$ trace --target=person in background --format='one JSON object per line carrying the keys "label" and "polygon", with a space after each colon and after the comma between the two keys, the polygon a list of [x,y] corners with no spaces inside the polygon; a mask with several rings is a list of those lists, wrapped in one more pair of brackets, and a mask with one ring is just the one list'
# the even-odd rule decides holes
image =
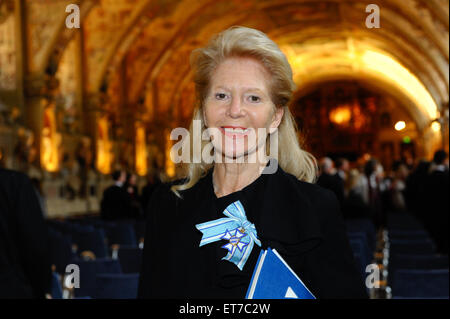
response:
{"label": "person in background", "polygon": [[379,165],[378,161],[372,158],[368,160],[365,164],[364,169],[364,177],[367,182],[368,196],[367,196],[371,214],[372,219],[377,228],[381,227],[384,222],[382,204],[382,195],[380,187],[380,179],[382,176],[382,170]]}
{"label": "person in background", "polygon": [[347,178],[347,176],[350,170],[350,164],[348,160],[344,158],[339,158],[335,161],[336,173],[337,171],[337,176],[340,177],[344,184]]}
{"label": "person in background", "polygon": [[394,161],[392,168],[392,175],[389,188],[389,211],[396,212],[404,212],[407,210],[406,206],[405,195],[404,195],[406,187],[406,179],[409,173],[408,168],[406,164],[400,161]]}
{"label": "person in background", "polygon": [[132,173],[128,173],[124,187],[128,194],[129,194],[131,202],[130,219],[140,219],[143,215],[143,211],[141,206],[140,197],[138,191],[137,182],[137,178],[136,174]]}
{"label": "person in background", "polygon": [[407,210],[425,224],[425,212],[427,211],[426,206],[424,195],[425,191],[426,180],[432,163],[422,158],[418,163],[416,167],[412,172],[406,179],[405,200],[406,202]]}
{"label": "person in background", "polygon": [[425,186],[424,199],[428,206],[425,214],[424,211],[426,226],[428,226],[430,234],[436,242],[437,250],[439,253],[448,254],[448,244],[449,200],[449,179],[448,154],[443,150],[438,150],[434,155],[430,173],[425,182]]}
{"label": "person in background", "polygon": [[344,199],[344,182],[338,174],[331,159],[327,157],[323,157],[325,158],[320,159],[319,164],[320,171],[321,173],[316,183],[320,186],[330,190],[335,194],[342,208],[342,206]]}
{"label": "person in background", "polygon": [[367,201],[365,195],[367,190],[363,181],[363,177],[358,169],[352,169],[347,173],[347,177],[345,185],[345,197],[342,210],[344,219],[361,218],[370,218],[370,209]]}
{"label": "person in background", "polygon": [[51,267],[47,227],[44,220],[39,201],[30,179],[22,173],[10,170],[0,169],[0,298],[44,298],[50,293],[51,281]]}
{"label": "person in background", "polygon": [[147,176],[147,184],[143,187],[141,197],[141,204],[144,211],[144,212],[148,211],[146,209],[148,205],[150,199],[154,191],[161,183],[161,181],[157,175],[157,174],[153,173],[149,173]]}
{"label": "person in background", "polygon": [[131,198],[127,191],[123,188],[126,180],[126,172],[122,170],[117,170],[111,175],[115,183],[104,190],[103,197],[101,203],[101,212],[100,212],[102,220],[107,220],[128,219],[129,215],[132,210],[131,203]]}

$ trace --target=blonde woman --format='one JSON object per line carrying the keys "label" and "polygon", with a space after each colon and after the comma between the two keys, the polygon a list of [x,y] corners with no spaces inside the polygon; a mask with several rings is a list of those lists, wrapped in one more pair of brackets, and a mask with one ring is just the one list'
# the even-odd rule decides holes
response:
{"label": "blonde woman", "polygon": [[[338,202],[332,193],[314,184],[317,170],[316,160],[299,146],[295,125],[288,106],[295,88],[289,63],[276,44],[260,31],[244,27],[232,27],[215,36],[205,47],[193,51],[191,59],[198,102],[193,119],[209,137],[204,141],[191,124],[189,144],[193,155],[189,164],[185,161],[185,178],[169,185],[163,185],[155,191],[148,207],[148,219],[139,293],[139,297],[174,298],[244,298],[261,249],[276,249],[317,298],[365,297],[366,293],[361,276],[356,267],[339,212]],[[195,144],[201,140],[201,156],[194,161]],[[204,156],[211,151],[214,155],[211,160]]]}

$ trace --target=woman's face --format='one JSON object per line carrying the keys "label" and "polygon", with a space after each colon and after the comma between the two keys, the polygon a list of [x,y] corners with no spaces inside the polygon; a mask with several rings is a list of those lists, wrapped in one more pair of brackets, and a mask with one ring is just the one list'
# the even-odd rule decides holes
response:
{"label": "woman's face", "polygon": [[[261,147],[265,147],[266,135],[272,132],[280,124],[283,114],[283,108],[276,108],[271,100],[268,85],[270,76],[262,64],[252,58],[234,57],[227,59],[218,65],[211,78],[211,87],[204,104],[203,114],[206,127],[211,128],[213,133],[211,139],[216,152],[228,158],[236,158],[251,154]],[[260,129],[265,129],[265,133]]]}

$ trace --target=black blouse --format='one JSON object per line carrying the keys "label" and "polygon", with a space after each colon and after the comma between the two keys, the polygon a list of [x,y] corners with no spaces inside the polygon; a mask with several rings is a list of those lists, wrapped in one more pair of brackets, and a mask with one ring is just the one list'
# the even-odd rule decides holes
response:
{"label": "black blouse", "polygon": [[249,221],[254,224],[263,249],[269,247],[276,249],[317,298],[367,298],[364,284],[356,265],[346,236],[344,223],[340,215],[338,202],[334,194],[316,185],[300,181],[279,167],[275,174],[263,174],[243,189],[223,197],[217,198],[213,189],[211,169],[193,188],[181,192],[182,200],[171,192],[169,185],[162,185],[155,191],[149,204],[144,253],[139,289],[139,298],[245,298],[249,283],[260,252],[261,247],[255,245],[242,271],[235,264],[222,259],[227,253],[227,249],[221,248],[226,242],[222,240],[199,247],[202,234],[194,225],[224,217],[223,212],[226,207],[237,200],[241,201]]}

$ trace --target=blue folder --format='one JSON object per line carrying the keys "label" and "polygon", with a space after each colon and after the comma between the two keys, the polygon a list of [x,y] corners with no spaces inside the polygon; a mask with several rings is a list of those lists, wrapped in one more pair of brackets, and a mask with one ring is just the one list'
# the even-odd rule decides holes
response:
{"label": "blue folder", "polygon": [[261,250],[246,296],[246,299],[316,299],[315,297],[301,280],[283,259],[276,250],[269,249],[265,251]]}

